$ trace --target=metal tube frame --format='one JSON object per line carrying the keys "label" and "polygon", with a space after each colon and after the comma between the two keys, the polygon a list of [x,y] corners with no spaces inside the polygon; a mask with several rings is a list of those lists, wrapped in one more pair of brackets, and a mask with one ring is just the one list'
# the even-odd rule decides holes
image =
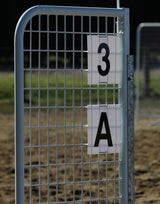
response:
{"label": "metal tube frame", "polygon": [[[120,199],[120,203],[123,204],[133,203],[133,198],[131,203],[129,200],[129,195],[133,197],[133,188],[131,193],[129,192],[130,188],[128,188],[129,184],[128,175],[128,138],[128,112],[128,99],[130,99],[128,89],[127,90],[128,85],[127,81],[128,77],[127,64],[127,57],[129,54],[129,10],[125,8],[114,9],[98,8],[71,7],[43,6],[35,6],[25,12],[20,19],[17,25],[15,32],[15,46],[14,53],[15,61],[14,65],[15,69],[15,158],[16,156],[15,165],[15,187],[16,185],[15,194],[15,203],[20,204],[24,203],[24,76],[23,69],[24,65],[23,52],[23,34],[25,27],[27,23],[33,16],[38,15],[50,15],[48,14],[57,15],[62,15],[89,16],[87,15],[94,16],[117,17],[119,21],[118,24],[119,28],[119,32],[123,32],[123,70],[123,81],[120,93],[120,99],[119,99],[122,104],[122,122],[123,120],[122,129],[122,139],[121,152],[119,156],[120,166],[119,172],[120,180],[120,186],[119,191]],[[132,126],[134,124],[129,124]],[[129,175],[132,177],[134,175]],[[74,111],[73,116],[74,118]]]}

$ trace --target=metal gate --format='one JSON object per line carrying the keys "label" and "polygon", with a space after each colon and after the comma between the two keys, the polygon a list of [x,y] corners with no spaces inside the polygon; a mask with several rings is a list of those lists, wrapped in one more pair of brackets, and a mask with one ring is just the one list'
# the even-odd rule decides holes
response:
{"label": "metal gate", "polygon": [[[129,66],[131,71],[127,72],[127,56],[129,53],[129,21],[128,9],[114,9],[67,7],[37,6],[26,11],[20,19],[16,29],[15,38],[15,118],[16,180],[16,203],[20,204],[25,203],[118,203],[124,204],[133,203],[134,198],[133,165],[133,141],[129,138],[133,139],[132,96],[132,87],[130,92],[127,87],[132,80],[131,75],[133,66]],[[93,118],[99,117],[102,114],[109,119],[102,123],[99,141],[94,143],[98,145],[104,141],[104,126],[110,129],[113,145],[108,141],[108,147],[101,148],[93,146],[93,152],[89,150],[89,133],[95,128]],[[96,56],[92,48],[94,44],[103,41],[107,41],[108,45],[102,42],[97,53],[103,54],[99,57],[103,62],[98,65],[100,70],[107,78],[100,77],[95,80],[93,71],[91,70],[95,63]],[[105,64],[111,70],[106,74],[102,68]],[[106,60],[107,49],[111,49],[108,55]],[[111,61],[115,63],[112,71]],[[106,54],[102,53],[105,48]],[[112,138],[113,133],[116,138]]]}

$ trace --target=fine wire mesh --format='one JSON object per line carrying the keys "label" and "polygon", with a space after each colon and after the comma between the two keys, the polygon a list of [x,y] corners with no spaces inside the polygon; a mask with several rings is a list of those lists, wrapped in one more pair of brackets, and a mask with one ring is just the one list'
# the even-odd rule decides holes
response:
{"label": "fine wire mesh", "polygon": [[119,184],[120,180],[119,173],[119,166],[121,162],[117,153],[109,154],[87,155],[87,105],[115,104],[119,104],[119,93],[122,86],[115,84],[111,85],[103,84],[89,86],[87,82],[87,35],[104,35],[109,34],[117,35],[116,25],[117,17],[103,17],[59,15],[38,15],[29,20],[24,32],[24,48],[23,52],[24,56],[24,161],[25,187],[25,203],[93,203],[91,204],[99,203],[114,204],[119,202],[120,197],[119,192]]}
{"label": "fine wire mesh", "polygon": [[[160,41],[159,37],[160,33],[160,24],[158,23],[141,23],[137,29],[137,60],[137,71],[137,85],[136,106],[136,110],[137,118],[142,117],[151,117],[160,118],[159,102],[160,96],[159,82],[160,78],[160,48],[159,50]],[[139,36],[139,40],[138,42],[138,38]]]}

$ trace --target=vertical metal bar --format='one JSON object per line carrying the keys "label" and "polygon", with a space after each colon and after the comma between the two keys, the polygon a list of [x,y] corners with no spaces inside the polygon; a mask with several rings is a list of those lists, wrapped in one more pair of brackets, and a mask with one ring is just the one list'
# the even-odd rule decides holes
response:
{"label": "vertical metal bar", "polygon": [[23,26],[20,25],[20,21],[17,25],[15,32],[14,41],[14,58],[15,82],[14,80],[15,88],[15,101],[14,105],[15,117],[15,202],[16,204],[20,204],[24,203],[24,109],[23,111],[24,103],[24,75],[23,68],[24,64],[23,45]]}
{"label": "vertical metal bar", "polygon": [[127,127],[128,129],[127,112],[128,108],[127,101],[128,94],[127,90],[127,72],[128,74],[127,65],[127,56],[129,53],[129,11],[128,9],[124,9],[124,19],[120,18],[120,28],[124,31],[123,42],[123,64],[122,79],[122,83],[121,94],[120,92],[121,98],[120,102],[122,105],[122,129],[121,146],[119,158],[120,162],[119,170],[120,180],[120,185],[119,189],[120,197],[120,204],[128,204],[128,137],[127,133],[128,135]]}
{"label": "vertical metal bar", "polygon": [[83,202],[83,191],[84,187],[83,189],[84,186],[83,185],[84,177],[83,173],[84,169],[83,170],[84,166],[83,164],[84,160],[83,155],[84,150],[83,145],[83,119],[84,116],[83,111],[83,71],[84,73],[83,68],[83,16],[81,16],[81,104],[80,102],[81,106],[81,182],[82,180],[81,189],[81,194],[82,204]]}
{"label": "vertical metal bar", "polygon": [[[97,84],[97,104],[99,104],[99,94],[100,88],[99,84]],[[100,35],[99,30],[99,16],[97,16],[97,35]]]}
{"label": "vertical metal bar", "polygon": [[40,126],[41,110],[40,108],[41,104],[41,88],[40,90],[41,84],[41,51],[40,53],[41,47],[41,15],[39,15],[38,18],[38,36],[39,34],[38,48],[39,52],[38,57],[38,70],[39,68],[38,73],[38,147],[39,145],[38,149],[39,171],[39,202],[41,202],[41,184],[40,186],[41,182],[41,166],[40,168],[41,160],[41,146],[40,148],[41,144],[41,130]]}
{"label": "vertical metal bar", "polygon": [[[97,180],[98,184],[97,190],[98,198],[98,204],[100,204],[100,166],[99,168],[100,164],[100,156],[98,153],[98,161],[97,165],[98,177],[98,182]],[[99,88],[100,90],[100,87],[97,83],[97,104],[100,104],[100,95],[99,92],[100,94]],[[100,35],[99,26],[99,21],[100,19],[98,15],[97,18],[97,35]]]}
{"label": "vertical metal bar", "polygon": [[132,55],[129,55],[128,58],[128,197],[128,204],[134,204],[134,68],[133,63],[134,59]]}
{"label": "vertical metal bar", "polygon": [[75,18],[73,15],[73,26],[72,24],[73,30],[73,49],[72,64],[73,62],[72,67],[72,77],[73,77],[72,81],[73,79],[72,83],[73,81],[72,88],[72,110],[73,126],[73,131],[72,129],[73,133],[73,201],[75,201],[75,126],[74,128],[75,122],[75,50],[76,52],[75,47]]}
{"label": "vertical metal bar", "polygon": [[30,55],[29,59],[30,65],[29,64],[30,69],[30,73],[29,78],[30,76],[29,85],[29,89],[30,87],[29,94],[29,108],[30,106],[29,113],[29,122],[30,134],[29,138],[30,144],[30,149],[29,147],[30,151],[29,153],[30,155],[29,154],[30,160],[30,167],[31,165],[30,172],[30,204],[32,201],[32,127],[31,129],[32,125],[32,108],[31,110],[32,102],[32,88],[31,90],[32,86],[32,70],[31,72],[32,66],[32,18],[30,21]]}
{"label": "vertical metal bar", "polygon": [[[116,155],[115,151],[113,156],[114,160],[114,204],[116,203]],[[113,85],[113,103],[115,106],[116,102],[116,73],[115,76],[115,81]],[[113,35],[116,36],[116,27],[115,29],[116,25],[116,20],[114,16],[113,21]],[[117,127],[117,119],[115,122],[115,127]],[[115,59],[114,59],[115,61],[115,65],[116,63],[116,56],[115,54]],[[115,51],[116,49],[116,41],[115,43]],[[115,118],[117,118],[116,115],[116,110],[115,113]],[[115,68],[115,73],[116,71],[116,66]]]}
{"label": "vertical metal bar", "polygon": [[[89,194],[90,204],[92,203],[92,199],[91,201],[92,197],[92,192],[91,177],[91,155],[89,155],[89,180],[90,182],[89,187],[89,191],[90,193]],[[91,92],[92,94],[91,89],[91,85],[89,88],[89,104],[92,104],[92,99]],[[91,16],[89,16],[89,35],[91,35],[91,28],[92,30],[91,25]]]}
{"label": "vertical metal bar", "polygon": [[136,34],[136,120],[138,123],[139,119],[139,114],[140,116],[139,109],[139,90],[140,86],[139,88],[140,72],[140,45],[141,41],[140,40],[140,36],[141,26],[138,26]]}
{"label": "vertical metal bar", "polygon": [[[105,17],[105,32],[106,36],[108,32],[108,19],[109,18]],[[105,104],[108,104],[108,90],[106,86],[105,93]],[[107,153],[106,156],[107,157]],[[107,158],[106,159],[107,162]]]}
{"label": "vertical metal bar", "polygon": [[117,0],[117,8],[120,8],[120,0]]}
{"label": "vertical metal bar", "polygon": [[47,15],[47,159],[48,163],[47,166],[48,164],[47,170],[48,168],[47,175],[47,180],[48,184],[47,189],[48,192],[47,197],[47,202],[50,202],[50,164],[49,166],[50,162],[50,148],[49,144],[50,146],[49,135],[49,43],[50,39],[49,36],[50,38],[49,31],[49,15]]}
{"label": "vertical metal bar", "polygon": [[[106,157],[106,196],[107,200],[106,198],[106,204],[108,204],[108,155],[107,153],[105,159]],[[105,17],[105,32],[106,36],[108,32],[108,19],[109,18]],[[105,94],[105,104],[108,104],[108,90],[106,85]]]}
{"label": "vertical metal bar", "polygon": [[[115,75],[115,81],[113,85],[113,104],[117,103],[116,102],[116,98],[115,95],[116,83],[115,85],[116,81],[116,73]],[[113,35],[115,36],[116,29],[115,28],[116,23],[115,18],[114,16],[113,21]],[[116,63],[116,55],[115,57],[115,65]],[[115,51],[116,49],[116,42],[115,44]],[[115,70],[116,72],[116,69]]]}
{"label": "vertical metal bar", "polygon": [[65,202],[67,202],[67,136],[66,121],[66,87],[67,89],[66,84],[66,71],[67,73],[66,66],[66,42],[67,44],[66,40],[67,42],[66,31],[66,16],[64,16],[64,144],[65,142],[64,146],[65,145],[64,149],[65,147],[64,155],[65,153],[64,157],[65,167]]}
{"label": "vertical metal bar", "polygon": [[56,70],[55,68],[56,76],[56,86],[55,101],[56,110],[55,113],[56,111],[55,115],[56,119],[55,123],[57,124],[55,124],[56,128],[55,126],[56,130],[56,202],[58,202],[58,164],[57,166],[58,162],[58,126],[57,128],[58,124],[58,108],[57,110],[58,103],[58,99],[57,101],[58,97],[58,72],[57,74],[58,70],[58,17],[56,14]]}

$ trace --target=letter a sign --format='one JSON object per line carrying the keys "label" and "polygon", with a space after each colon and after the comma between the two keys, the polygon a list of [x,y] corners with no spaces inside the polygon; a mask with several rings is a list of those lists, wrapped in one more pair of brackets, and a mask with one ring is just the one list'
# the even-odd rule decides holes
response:
{"label": "letter a sign", "polygon": [[120,143],[121,125],[120,120],[121,122],[120,113],[120,105],[115,105],[102,106],[96,105],[88,105],[88,133],[88,154],[112,153],[119,153],[120,149]]}
{"label": "letter a sign", "polygon": [[[95,142],[94,147],[98,147],[99,143],[100,140],[103,139],[107,139],[108,141],[108,146],[112,147],[113,145],[111,137],[110,130],[109,126],[106,112],[102,112],[101,114],[99,123],[97,132]],[[102,132],[103,122],[105,126],[105,131],[103,134]]]}

